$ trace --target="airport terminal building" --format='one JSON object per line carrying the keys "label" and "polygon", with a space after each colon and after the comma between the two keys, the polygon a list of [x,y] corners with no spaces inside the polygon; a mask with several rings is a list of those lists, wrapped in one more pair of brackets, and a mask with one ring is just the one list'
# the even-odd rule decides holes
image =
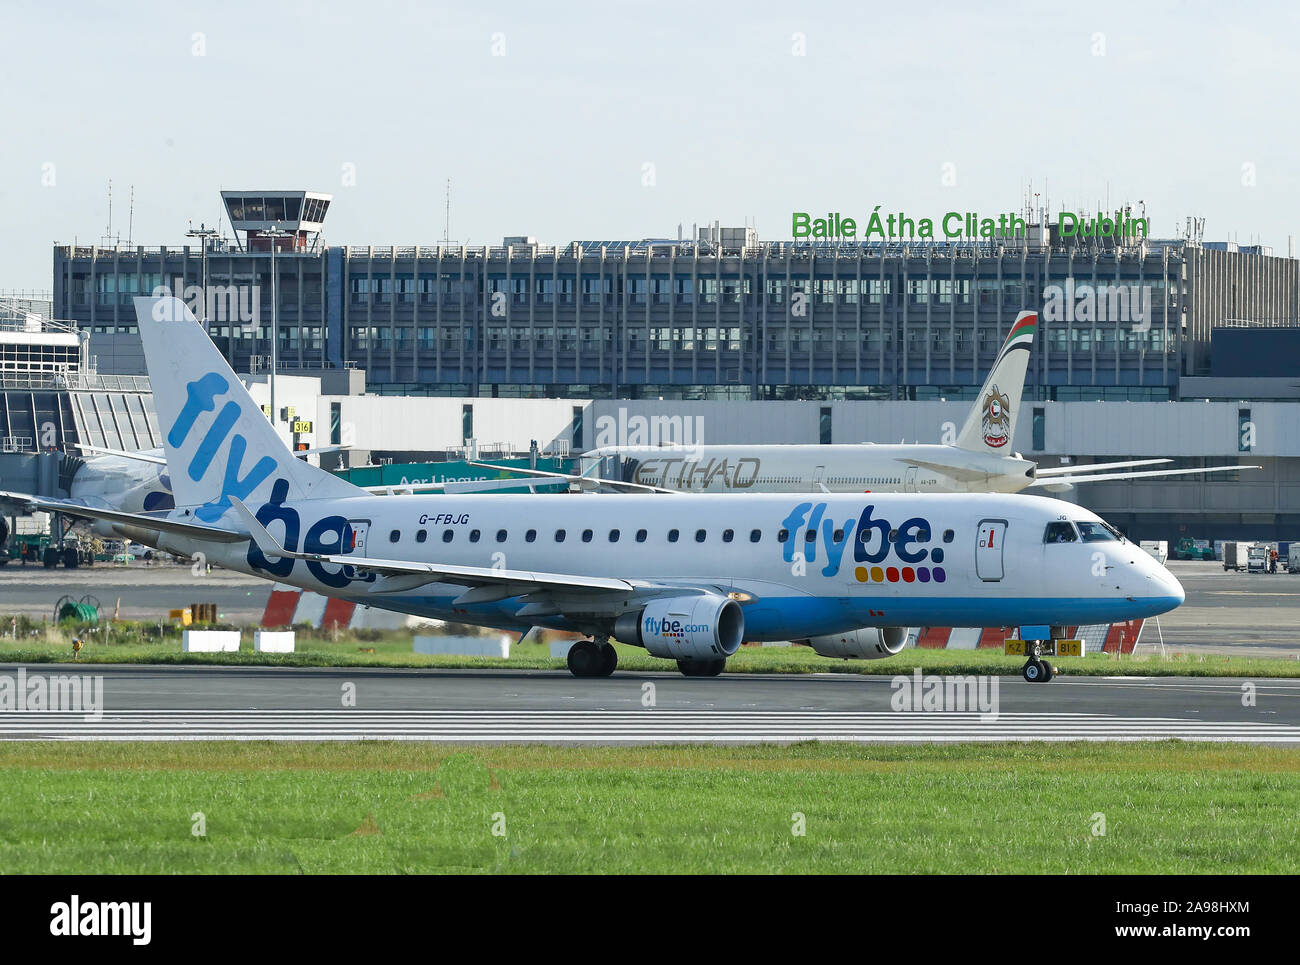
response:
{"label": "airport terminal building", "polygon": [[[1182,379],[1212,377],[1213,337],[1222,326],[1293,326],[1300,311],[1300,261],[1272,256],[1271,250],[1188,240],[1078,243],[1037,226],[1019,243],[761,243],[753,229],[702,228],[694,240],[584,241],[548,247],[529,237],[506,238],[501,246],[327,246],[322,234],[331,196],[305,191],[226,191],[222,196],[236,236],[179,248],[55,246],[53,273],[54,314],[90,332],[101,373],[143,373],[130,298],[158,287],[208,286],[242,294],[245,319],[234,308],[212,322],[211,332],[238,372],[269,366],[273,288],[282,368],[363,368],[370,392],[446,396],[728,399],[931,399],[972,397],[1017,313],[1030,306],[1043,312],[1027,383],[1027,398],[1042,400],[1164,400],[1190,397]],[[1121,310],[1075,307],[1086,291],[1135,295]]]}
{"label": "airport terminal building", "polygon": [[[707,442],[939,442],[944,423],[961,423],[1016,314],[1028,306],[1041,311],[1014,447],[1042,464],[1168,455],[1179,468],[1221,464],[1262,465],[1264,470],[1087,486],[1065,495],[1107,515],[1137,538],[1300,536],[1300,377],[1300,262],[1265,248],[1184,239],[1074,242],[1037,227],[1018,245],[971,243],[761,243],[752,229],[701,228],[691,240],[579,241],[554,248],[520,236],[494,246],[326,246],[322,232],[332,197],[308,191],[227,191],[222,194],[236,238],[198,237],[190,248],[55,246],[52,315],[91,340],[78,357],[80,380],[145,374],[131,298],[165,284],[179,294],[207,283],[210,333],[237,370],[264,379],[270,366],[273,305],[279,334],[278,373],[318,377],[319,393],[298,396],[296,446],[351,445],[345,463],[403,463],[477,453],[488,457],[527,454],[531,441],[559,456],[594,447],[601,427],[631,416],[703,420]],[[67,411],[70,439],[118,445],[106,425],[131,425],[113,398],[72,399],[71,384],[44,403],[15,382],[5,394],[10,449],[34,438],[41,405]],[[1120,314],[1083,303],[1106,288],[1142,294]]]}

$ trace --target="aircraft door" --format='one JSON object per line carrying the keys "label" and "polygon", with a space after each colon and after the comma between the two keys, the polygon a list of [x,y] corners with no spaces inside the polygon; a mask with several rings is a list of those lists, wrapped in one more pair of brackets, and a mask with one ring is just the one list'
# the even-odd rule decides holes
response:
{"label": "aircraft door", "polygon": [[811,481],[812,485],[819,488],[825,481],[825,465],[820,466],[816,466],[812,474]]}
{"label": "aircraft door", "polygon": [[904,481],[904,492],[913,493],[917,492],[917,480],[919,469],[915,466],[909,466],[906,471]]}
{"label": "aircraft door", "polygon": [[1005,540],[1007,525],[1006,520],[984,519],[979,525],[976,553],[976,568],[978,577],[985,582],[1001,581],[1004,574],[1003,547]]}
{"label": "aircraft door", "polygon": [[369,520],[354,520],[347,520],[348,533],[351,537],[345,536],[345,545],[342,551],[346,554],[351,554],[364,557],[366,553],[366,543],[370,524]]}

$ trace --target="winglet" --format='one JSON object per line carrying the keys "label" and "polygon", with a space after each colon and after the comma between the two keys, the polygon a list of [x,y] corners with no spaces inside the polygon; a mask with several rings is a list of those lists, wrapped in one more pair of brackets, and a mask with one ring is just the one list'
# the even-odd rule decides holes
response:
{"label": "winglet", "polygon": [[237,515],[249,529],[250,537],[257,546],[264,556],[281,558],[297,556],[283,548],[239,498],[233,495],[229,497]]}

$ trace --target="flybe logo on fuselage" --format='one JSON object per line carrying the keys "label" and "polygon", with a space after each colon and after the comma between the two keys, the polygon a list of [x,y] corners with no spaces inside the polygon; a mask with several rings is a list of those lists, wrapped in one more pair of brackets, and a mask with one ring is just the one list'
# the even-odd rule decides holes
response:
{"label": "flybe logo on fuselage", "polygon": [[[276,479],[269,502],[262,505],[255,514],[258,522],[267,527],[278,521],[283,525],[284,533],[280,543],[290,551],[297,551],[301,540],[302,552],[321,555],[341,555],[352,551],[355,538],[353,527],[345,517],[338,515],[320,517],[302,533],[302,523],[298,512],[293,506],[285,504],[288,486],[285,479]],[[354,582],[372,582],[376,579],[373,570],[361,576],[355,567],[348,565],[333,565],[319,560],[306,560],[308,572],[324,585],[341,589]],[[268,559],[254,541],[250,541],[247,559],[250,566],[281,579],[288,578],[297,561],[289,557]]]}
{"label": "flybe logo on fuselage", "polygon": [[[896,527],[887,519],[875,515],[875,504],[866,505],[857,519],[851,517],[840,522],[827,515],[828,503],[803,502],[795,506],[780,524],[788,534],[782,546],[785,561],[794,565],[797,552],[805,565],[818,563],[819,546],[825,563],[819,570],[824,577],[834,577],[840,572],[848,546],[853,545],[854,578],[863,583],[883,583],[944,582],[947,575],[942,565],[946,554],[941,546],[930,547],[932,528],[928,519],[919,516],[908,518]],[[892,565],[891,555],[902,565]]]}
{"label": "flybe logo on fuselage", "polygon": [[[262,456],[243,477],[239,475],[249,443],[242,433],[235,433],[231,438],[219,498],[200,507],[196,512],[197,517],[206,522],[216,521],[230,506],[230,496],[246,499],[276,469],[276,461],[269,456]],[[187,400],[169,431],[167,439],[170,446],[178,450],[184,445],[201,414],[216,410],[216,399],[230,389],[229,381],[219,373],[210,372],[186,384]],[[206,476],[216,455],[238,421],[242,411],[237,401],[228,400],[213,419],[184,471],[192,481],[199,482]]]}

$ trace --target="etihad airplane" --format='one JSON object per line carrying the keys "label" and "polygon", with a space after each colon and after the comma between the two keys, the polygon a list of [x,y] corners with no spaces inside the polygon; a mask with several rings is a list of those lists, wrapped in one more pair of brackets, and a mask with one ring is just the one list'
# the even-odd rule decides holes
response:
{"label": "etihad airplane", "polygon": [[[1010,451],[1037,322],[1036,312],[1020,312],[981,390],[953,444],[848,444],[814,445],[784,444],[655,446],[621,445],[596,448],[583,454],[584,473],[571,476],[517,468],[513,471],[539,477],[567,478],[580,486],[675,492],[790,492],[932,493],[1019,492],[1032,488],[1062,493],[1081,483],[1229,471],[1260,467],[1239,465],[1133,472],[1115,471],[1172,462],[1161,458],[1045,468]],[[612,469],[596,472],[611,463]]]}
{"label": "etihad airplane", "polygon": [[536,625],[586,634],[569,652],[568,667],[577,676],[608,676],[618,663],[612,639],[674,661],[687,676],[715,676],[744,641],[803,639],[841,642],[849,634],[866,658],[887,657],[901,650],[911,625],[1018,626],[1046,631],[1052,626],[1114,622],[1162,614],[1183,602],[1183,589],[1164,567],[1086,510],[1046,498],[1001,494],[684,495],[668,500],[655,496],[373,495],[292,455],[182,300],[137,298],[135,303],[176,502],[175,508],[157,513],[132,513],[15,493],[0,493],[10,503],[108,523],[121,535],[255,576],[395,611],[523,632]]}

